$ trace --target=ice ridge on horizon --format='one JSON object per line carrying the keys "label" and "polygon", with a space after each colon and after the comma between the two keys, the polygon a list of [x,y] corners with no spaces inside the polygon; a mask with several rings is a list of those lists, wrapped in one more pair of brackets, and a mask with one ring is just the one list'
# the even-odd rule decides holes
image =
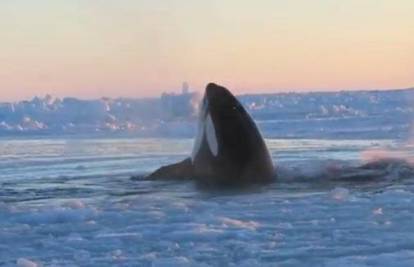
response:
{"label": "ice ridge on horizon", "polygon": [[[0,135],[51,135],[55,134],[118,135],[173,137],[192,137],[195,131],[196,107],[194,103],[196,98],[195,93],[185,92],[181,94],[165,94],[157,98],[134,99],[128,98],[85,100],[69,97],[61,99],[48,96],[42,98],[36,97],[29,101],[21,101],[13,103],[0,103]],[[239,96],[240,100],[256,121],[266,137],[301,137],[305,138],[339,136],[346,137],[352,134],[352,138],[363,138],[367,136],[374,138],[400,138],[410,134],[414,110],[412,103],[414,96],[414,90],[363,91],[257,94]]]}

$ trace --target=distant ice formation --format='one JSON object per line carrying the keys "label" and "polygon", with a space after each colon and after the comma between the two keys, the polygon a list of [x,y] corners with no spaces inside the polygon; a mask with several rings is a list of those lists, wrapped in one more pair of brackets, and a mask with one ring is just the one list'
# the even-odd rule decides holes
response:
{"label": "distant ice formation", "polygon": [[[334,137],[351,138],[404,138],[410,134],[414,110],[412,103],[414,96],[414,88],[404,90],[374,91],[291,93],[240,95],[239,99],[256,121],[265,137],[288,138],[330,138]],[[105,98],[94,100],[82,100],[68,97],[61,99],[48,95],[42,98],[36,97],[29,101],[22,101],[14,103],[0,103],[0,135],[32,134],[41,135],[65,134],[98,135],[119,134],[123,135],[169,137],[193,137],[196,130],[195,120],[198,107],[198,95],[189,91],[188,85],[185,85],[181,94],[165,93],[159,98],[134,99],[122,98],[115,99]]]}

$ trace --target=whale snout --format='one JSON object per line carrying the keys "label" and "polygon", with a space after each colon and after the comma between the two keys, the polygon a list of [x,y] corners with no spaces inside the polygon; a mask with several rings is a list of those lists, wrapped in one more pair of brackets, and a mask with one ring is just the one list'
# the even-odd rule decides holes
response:
{"label": "whale snout", "polygon": [[218,97],[225,94],[228,94],[227,89],[214,83],[209,83],[206,88],[206,94],[207,98],[211,99],[212,98]]}
{"label": "whale snout", "polygon": [[229,90],[225,88],[214,83],[209,83],[206,88],[205,95],[205,100],[211,105],[216,105],[223,106],[234,105],[237,101],[236,99]]}

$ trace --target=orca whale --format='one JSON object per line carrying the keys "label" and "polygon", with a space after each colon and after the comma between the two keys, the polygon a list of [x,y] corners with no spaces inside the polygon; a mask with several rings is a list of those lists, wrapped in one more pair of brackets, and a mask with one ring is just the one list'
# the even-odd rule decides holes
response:
{"label": "orca whale", "polygon": [[230,186],[272,182],[275,177],[275,169],[266,145],[254,121],[236,98],[228,89],[210,82],[206,88],[199,114],[198,128],[191,156],[178,163],[161,167],[146,178],[153,179],[194,179],[203,185],[214,186]]}

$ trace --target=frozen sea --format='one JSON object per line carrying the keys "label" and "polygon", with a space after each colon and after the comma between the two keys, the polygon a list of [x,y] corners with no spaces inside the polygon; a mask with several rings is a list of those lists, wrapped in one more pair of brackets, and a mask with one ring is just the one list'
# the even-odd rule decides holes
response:
{"label": "frozen sea", "polygon": [[258,266],[414,266],[414,177],[404,164],[396,163],[375,171],[379,176],[373,179],[346,179],[347,174],[356,166],[374,158],[391,156],[410,159],[414,151],[412,146],[401,141],[389,139],[367,140],[347,139],[265,139],[280,173],[279,180],[273,184],[243,190],[227,191],[200,190],[193,182],[131,180],[132,175],[144,175],[164,164],[175,162],[189,155],[192,145],[192,139],[79,139],[52,138],[30,139],[2,138],[0,144],[0,266]]}

